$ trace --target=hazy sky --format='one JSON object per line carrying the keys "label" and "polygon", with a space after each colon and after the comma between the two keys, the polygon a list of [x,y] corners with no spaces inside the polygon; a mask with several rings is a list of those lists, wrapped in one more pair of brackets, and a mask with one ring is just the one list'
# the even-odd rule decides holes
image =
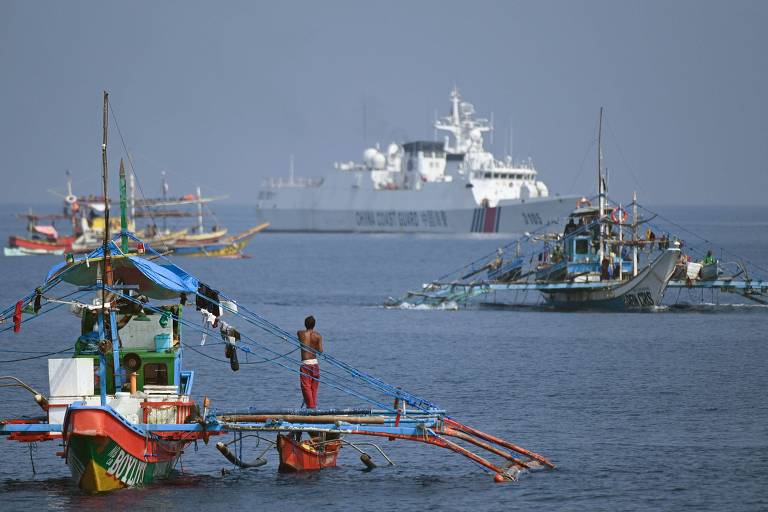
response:
{"label": "hazy sky", "polygon": [[[228,193],[238,203],[253,199],[264,176],[287,175],[289,155],[294,153],[297,175],[318,176],[332,171],[333,161],[359,160],[366,142],[431,138],[433,113],[447,114],[449,92],[454,83],[482,115],[493,111],[496,124],[494,147],[500,155],[509,145],[511,125],[515,157],[531,157],[552,193],[591,193],[594,189],[594,143],[599,106],[606,107],[605,159],[610,172],[610,194],[617,199],[627,198],[635,188],[647,204],[768,203],[768,1],[585,1],[229,2],[0,1],[0,9],[0,201],[38,201],[50,198],[45,188],[63,188],[65,168],[71,171],[79,193],[96,192],[100,183],[101,91],[107,88],[140,179],[149,196],[159,194],[160,170],[167,170],[174,195],[190,191],[198,184],[211,193]],[[123,152],[115,129],[110,144],[111,169]]]}

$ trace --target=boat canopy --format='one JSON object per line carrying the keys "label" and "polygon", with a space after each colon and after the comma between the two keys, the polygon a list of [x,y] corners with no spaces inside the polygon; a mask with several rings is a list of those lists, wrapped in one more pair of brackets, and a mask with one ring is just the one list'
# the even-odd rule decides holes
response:
{"label": "boat canopy", "polygon": [[[115,243],[111,240],[110,244],[112,249],[110,258],[113,271],[113,278],[115,283],[129,283],[138,286],[138,292],[150,298],[162,300],[177,298],[183,293],[195,295],[200,283],[197,279],[171,263],[159,264],[134,254],[123,254]],[[100,263],[104,256],[102,247],[96,249],[83,258],[75,259],[73,263],[65,262],[56,265],[50,269],[46,277],[46,285],[57,279],[78,286],[94,286],[101,277]]]}
{"label": "boat canopy", "polygon": [[34,232],[53,238],[58,238],[58,233],[54,226],[48,225],[38,225],[34,227]]}

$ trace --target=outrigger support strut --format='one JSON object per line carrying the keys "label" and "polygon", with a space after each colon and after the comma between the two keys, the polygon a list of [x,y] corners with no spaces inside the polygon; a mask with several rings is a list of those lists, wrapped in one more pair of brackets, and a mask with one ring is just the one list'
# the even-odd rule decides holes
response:
{"label": "outrigger support strut", "polygon": [[509,442],[460,423],[447,418],[445,420],[446,425],[452,426],[459,430],[504,447],[516,452],[534,459],[552,469],[554,469],[555,465],[542,456]]}
{"label": "outrigger support strut", "polygon": [[[532,469],[543,466],[554,468],[554,464],[542,456],[510,442],[445,417],[443,413],[430,413],[426,411],[414,411],[415,415],[392,419],[393,412],[354,410],[328,410],[295,415],[296,411],[229,414],[213,416],[210,427],[223,432],[254,431],[292,432],[323,432],[344,435],[359,435],[419,442],[448,449],[477,463],[494,473],[497,481],[515,480],[519,469]],[[446,437],[451,437],[482,449],[507,461],[506,467],[496,464],[451,440]],[[518,458],[511,452],[522,455],[525,459]]]}

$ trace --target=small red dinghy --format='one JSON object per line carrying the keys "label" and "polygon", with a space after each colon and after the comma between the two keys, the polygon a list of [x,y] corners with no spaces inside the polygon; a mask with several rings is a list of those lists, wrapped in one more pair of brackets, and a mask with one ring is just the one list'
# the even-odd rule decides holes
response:
{"label": "small red dinghy", "polygon": [[310,438],[298,441],[291,435],[277,434],[277,447],[280,459],[279,472],[298,472],[319,470],[324,468],[336,466],[338,454],[342,444],[341,440],[337,437],[331,438],[332,434],[326,434],[327,437]]}

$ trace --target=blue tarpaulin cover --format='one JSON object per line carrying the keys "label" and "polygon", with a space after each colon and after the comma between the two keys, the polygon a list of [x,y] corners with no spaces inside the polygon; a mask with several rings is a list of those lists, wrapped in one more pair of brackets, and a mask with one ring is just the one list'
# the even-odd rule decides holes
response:
{"label": "blue tarpaulin cover", "polygon": [[[159,299],[169,299],[178,297],[182,293],[194,294],[197,290],[199,283],[197,279],[171,263],[161,265],[147,259],[134,255],[124,255],[112,241],[111,262],[113,270],[113,280],[115,284],[139,285],[138,291],[150,298]],[[74,263],[60,263],[51,268],[46,277],[46,283],[58,278],[66,282],[79,286],[91,286],[96,284],[101,272],[100,265],[103,255],[103,248],[98,248],[84,257],[76,259]]]}

